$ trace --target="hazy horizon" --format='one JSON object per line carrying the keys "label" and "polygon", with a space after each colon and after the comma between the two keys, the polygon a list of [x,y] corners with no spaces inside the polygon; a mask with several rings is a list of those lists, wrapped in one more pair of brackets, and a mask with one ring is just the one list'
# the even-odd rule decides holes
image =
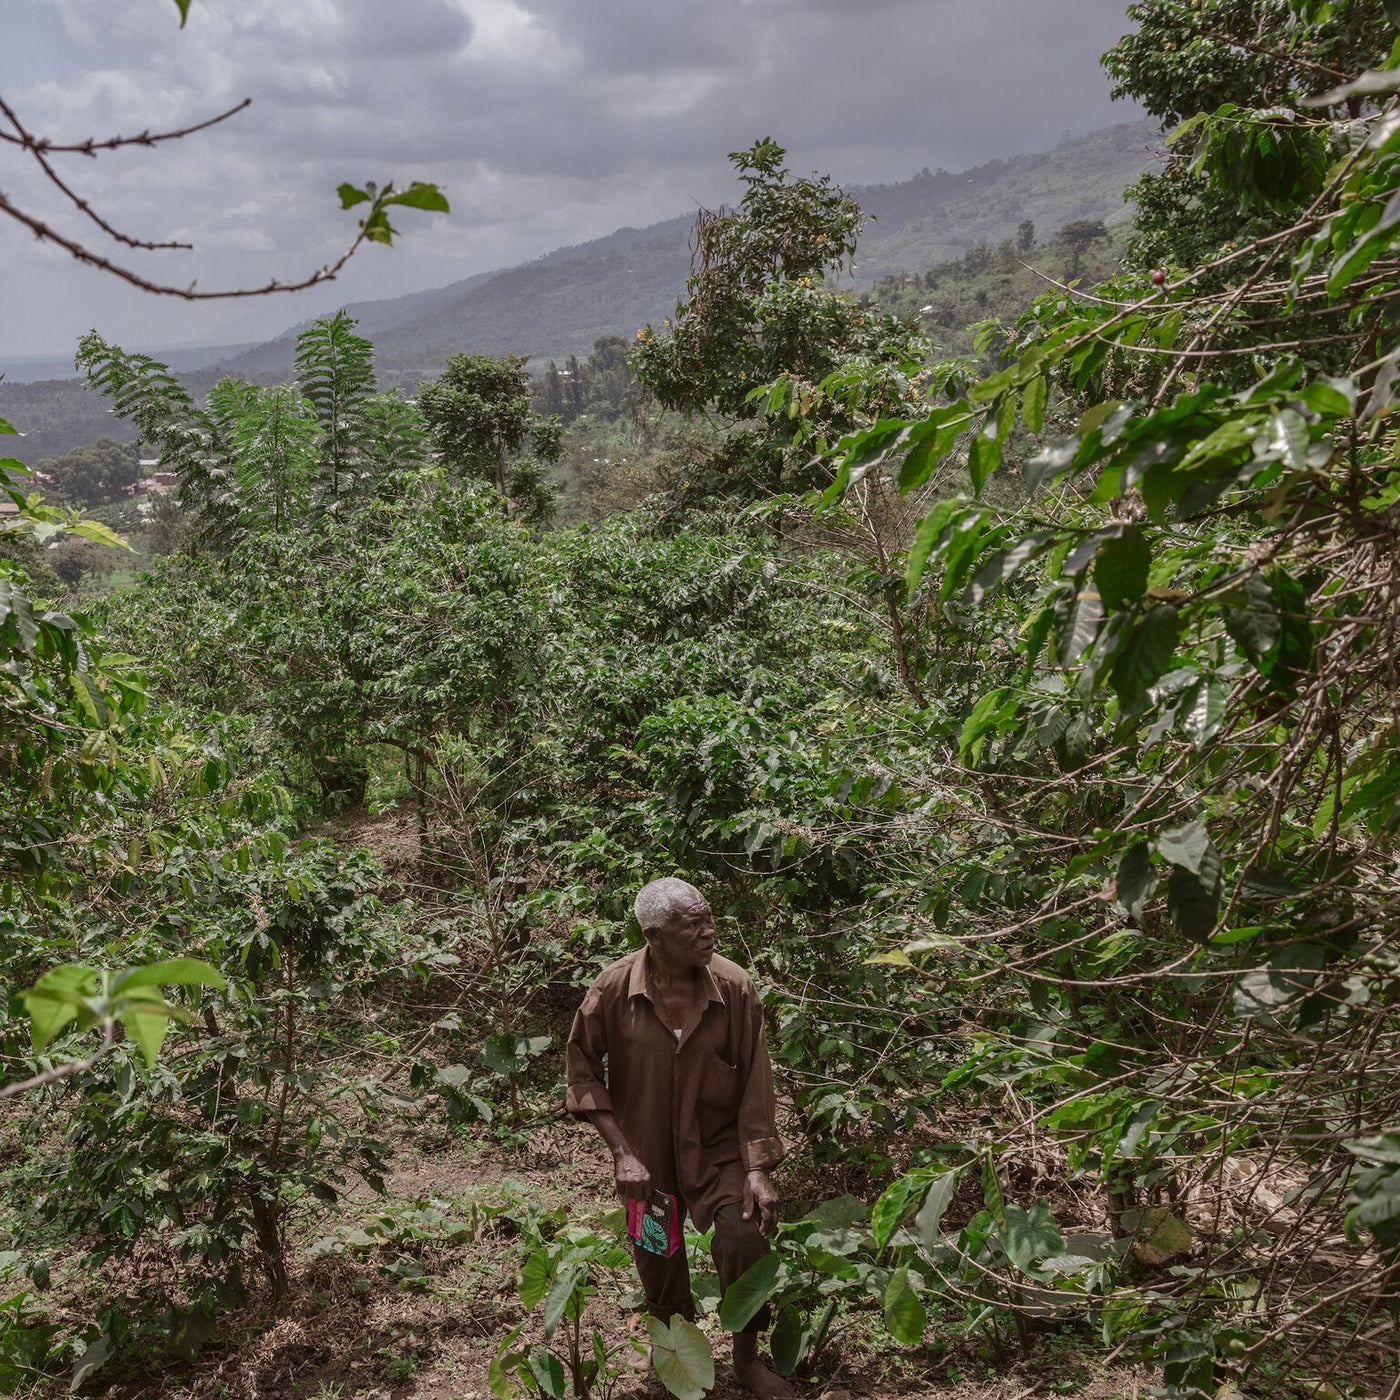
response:
{"label": "hazy horizon", "polygon": [[32,131],[66,140],[179,126],[252,96],[253,107],[223,125],[171,145],[66,159],[60,171],[120,228],[144,238],[188,238],[195,252],[148,254],[118,248],[59,201],[19,152],[8,147],[2,184],[13,199],[99,251],[153,276],[212,288],[302,276],[336,256],[354,235],[355,215],[339,211],[333,188],[341,181],[432,179],[443,185],[454,208],[448,217],[401,210],[396,248],[364,247],[337,282],[296,295],[196,304],[140,293],[1,221],[0,356],[60,357],[90,325],[128,343],[168,347],[257,342],[335,306],[432,288],[729,198],[735,190],[725,153],[768,134],[786,146],[795,171],[821,170],[845,184],[897,183],[925,167],[955,170],[1040,149],[1138,115],[1135,107],[1113,103],[1097,56],[1128,27],[1122,0],[991,0],[972,13],[945,0],[716,0],[670,12],[632,0],[598,0],[586,16],[562,0],[424,0],[392,12],[370,0],[195,0],[182,33],[172,0],[137,0],[117,14],[102,0],[13,0],[15,41],[0,60],[0,88]]}

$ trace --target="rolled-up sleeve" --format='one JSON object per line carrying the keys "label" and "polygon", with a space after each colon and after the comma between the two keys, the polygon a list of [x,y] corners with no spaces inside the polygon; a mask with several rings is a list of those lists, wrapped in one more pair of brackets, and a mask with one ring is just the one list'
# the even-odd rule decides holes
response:
{"label": "rolled-up sleeve", "polygon": [[762,1007],[755,990],[747,1001],[739,1067],[742,1085],[737,1118],[740,1153],[745,1170],[770,1170],[784,1159],[786,1152],[777,1131],[773,1070],[766,1043]]}
{"label": "rolled-up sleeve", "polygon": [[604,1062],[607,1052],[607,1037],[601,998],[592,990],[585,998],[574,1018],[568,1038],[566,1054],[566,1110],[570,1115],[581,1117],[593,1111],[612,1111],[612,1103],[604,1079]]}

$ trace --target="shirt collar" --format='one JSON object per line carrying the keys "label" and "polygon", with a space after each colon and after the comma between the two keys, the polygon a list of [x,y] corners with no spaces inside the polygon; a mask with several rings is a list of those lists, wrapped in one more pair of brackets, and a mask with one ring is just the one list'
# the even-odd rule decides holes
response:
{"label": "shirt collar", "polygon": [[[633,956],[629,977],[627,994],[629,998],[639,995],[644,996],[656,1006],[656,999],[652,994],[652,981],[647,946],[643,945]],[[700,969],[702,976],[702,985],[705,989],[707,1002],[718,1002],[723,1004],[724,998],[710,965]]]}

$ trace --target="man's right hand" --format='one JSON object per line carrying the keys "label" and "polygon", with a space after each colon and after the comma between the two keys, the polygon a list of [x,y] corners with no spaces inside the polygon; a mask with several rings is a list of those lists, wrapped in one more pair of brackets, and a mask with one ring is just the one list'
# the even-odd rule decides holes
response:
{"label": "man's right hand", "polygon": [[645,1165],[631,1151],[621,1151],[615,1155],[615,1176],[618,1195],[625,1200],[645,1200],[649,1197],[652,1187],[651,1177]]}

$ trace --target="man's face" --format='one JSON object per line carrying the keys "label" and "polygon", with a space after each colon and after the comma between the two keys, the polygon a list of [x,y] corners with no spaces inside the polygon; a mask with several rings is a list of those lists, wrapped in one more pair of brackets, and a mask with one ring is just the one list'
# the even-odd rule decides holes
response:
{"label": "man's face", "polygon": [[667,961],[675,965],[701,967],[708,965],[714,955],[715,933],[713,917],[707,902],[701,899],[674,907],[665,923],[648,932],[649,939]]}

